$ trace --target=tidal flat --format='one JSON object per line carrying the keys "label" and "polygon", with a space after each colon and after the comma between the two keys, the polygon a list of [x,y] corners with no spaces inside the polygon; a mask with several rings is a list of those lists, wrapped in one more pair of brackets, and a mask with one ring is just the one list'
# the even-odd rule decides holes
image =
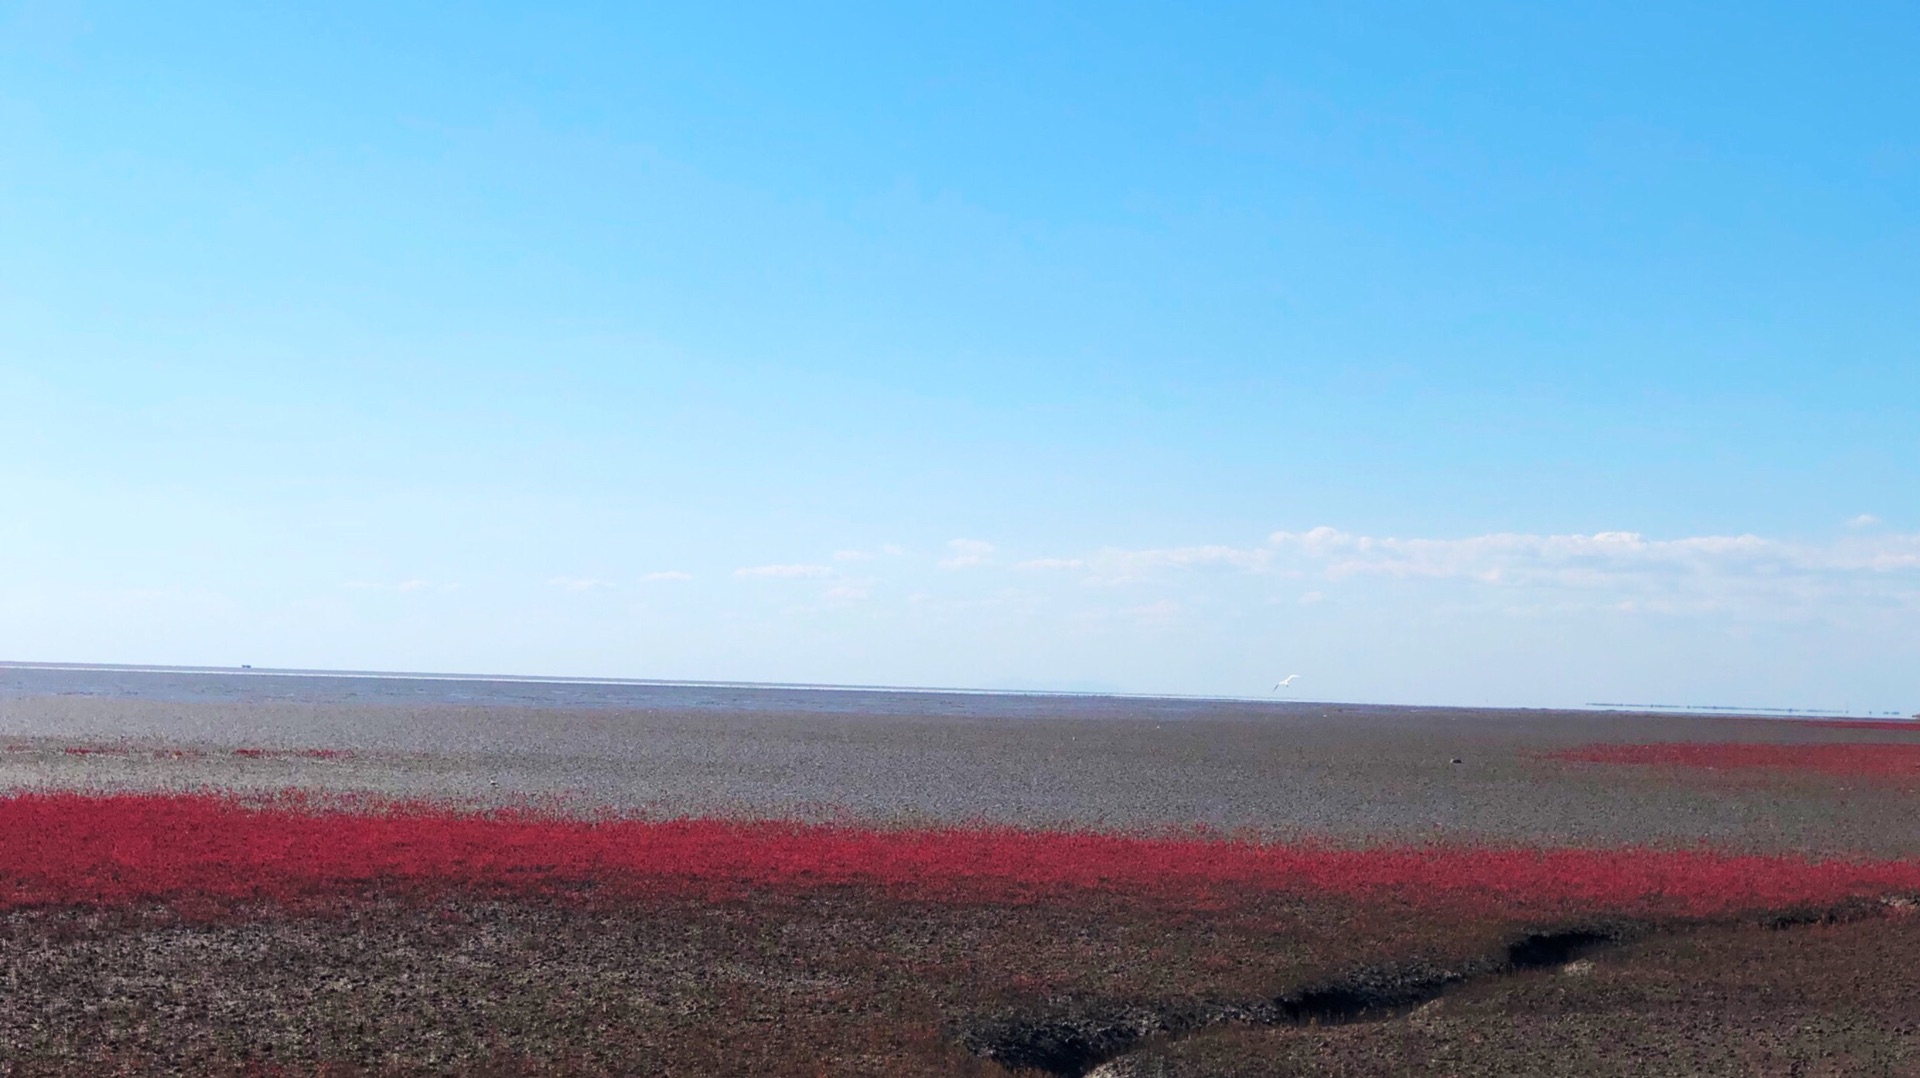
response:
{"label": "tidal flat", "polygon": [[1920,1024],[1910,1018],[1920,960],[1920,726],[1728,716],[1374,707],[1320,703],[0,666],[0,1074],[1152,1074],[1920,1073]]}

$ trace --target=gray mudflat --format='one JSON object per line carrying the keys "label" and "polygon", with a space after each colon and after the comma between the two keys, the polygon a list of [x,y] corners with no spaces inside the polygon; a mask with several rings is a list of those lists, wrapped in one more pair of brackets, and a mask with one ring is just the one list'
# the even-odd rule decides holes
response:
{"label": "gray mudflat", "polygon": [[[1344,841],[1429,839],[1587,844],[1653,843],[1886,856],[1920,853],[1912,782],[1576,764],[1540,759],[1542,751],[1598,741],[1920,742],[1920,723],[1913,731],[1830,727],[1777,719],[1161,699],[673,685],[565,683],[0,667],[0,788],[47,787],[362,791],[476,804],[541,799],[565,810],[798,817],[890,823],[941,821],[1136,829],[1197,825]],[[287,750],[331,750],[345,755],[280,755]]]}

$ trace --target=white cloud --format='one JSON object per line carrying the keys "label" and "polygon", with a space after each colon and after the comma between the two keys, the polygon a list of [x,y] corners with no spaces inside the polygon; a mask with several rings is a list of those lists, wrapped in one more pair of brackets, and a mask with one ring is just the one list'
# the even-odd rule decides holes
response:
{"label": "white cloud", "polygon": [[1151,603],[1125,609],[1124,613],[1137,621],[1148,624],[1163,624],[1171,621],[1180,613],[1180,607],[1178,603],[1168,598]]}
{"label": "white cloud", "polygon": [[1881,523],[1881,518],[1871,513],[1864,513],[1848,520],[1848,525],[1853,528],[1867,528]]}
{"label": "white cloud", "polygon": [[611,582],[595,578],[555,577],[548,581],[549,585],[571,593],[581,593],[611,589],[616,586]]}
{"label": "white cloud", "polygon": [[1463,586],[1496,589],[1551,589],[1565,594],[1554,603],[1625,610],[1680,612],[1753,605],[1807,609],[1822,601],[1846,596],[1887,604],[1920,604],[1920,535],[1856,536],[1828,544],[1797,543],[1751,535],[1714,535],[1659,539],[1625,531],[1567,534],[1494,533],[1460,538],[1407,538],[1367,536],[1324,526],[1303,532],[1275,532],[1264,546],[1205,545],[1140,549],[1107,548],[1082,557],[1044,557],[1017,562],[1016,569],[1070,573],[1090,585],[1170,585],[1201,571],[1294,580],[1306,585],[1303,602],[1323,602],[1335,587],[1352,587],[1365,580],[1455,582]]}
{"label": "white cloud", "polygon": [[865,600],[869,597],[870,593],[866,587],[848,584],[830,586],[824,593],[824,597],[829,600],[840,602],[849,602]]}
{"label": "white cloud", "polygon": [[833,555],[834,560],[844,562],[856,562],[873,560],[874,554],[861,550],[847,549],[836,551]]}
{"label": "white cloud", "polygon": [[1317,566],[1329,580],[1364,575],[1398,577],[1471,578],[1490,583],[1554,582],[1575,585],[1631,574],[1716,571],[1736,566],[1751,567],[1793,561],[1797,553],[1785,544],[1751,535],[1694,537],[1653,541],[1633,532],[1556,535],[1499,533],[1456,539],[1404,539],[1355,535],[1323,527],[1303,533],[1276,532],[1269,538],[1276,554]]}
{"label": "white cloud", "polygon": [[949,541],[948,546],[952,552],[951,556],[938,562],[941,568],[952,570],[978,567],[990,564],[996,548],[993,544],[983,541],[963,538]]}
{"label": "white cloud", "polygon": [[358,579],[346,582],[343,586],[348,589],[359,591],[389,591],[403,593],[416,593],[430,591],[448,593],[459,590],[461,586],[457,583],[435,583],[425,579],[414,578],[391,583]]}
{"label": "white cloud", "polygon": [[1045,571],[1077,570],[1086,568],[1088,563],[1084,559],[1074,558],[1038,558],[1017,563],[1014,568],[1022,570]]}
{"label": "white cloud", "polygon": [[644,582],[665,582],[686,581],[694,579],[692,574],[680,571],[660,571],[646,574],[640,578]]}
{"label": "white cloud", "polygon": [[1920,599],[1920,536],[1887,536],[1810,545],[1747,535],[1654,539],[1629,531],[1555,535],[1499,533],[1455,539],[1403,539],[1356,535],[1325,527],[1303,533],[1277,532],[1271,538],[1276,564],[1294,565],[1331,583],[1366,578],[1456,580],[1501,588],[1549,588],[1575,592],[1612,593],[1632,610],[1696,609],[1757,602],[1803,606],[1844,596]]}
{"label": "white cloud", "polygon": [[821,578],[835,576],[835,572],[831,567],[814,564],[775,564],[735,569],[733,576],[746,579],[756,578],[789,579]]}
{"label": "white cloud", "polygon": [[1259,549],[1242,549],[1220,545],[1205,545],[1173,548],[1130,551],[1111,551],[1105,560],[1111,565],[1140,572],[1168,569],[1223,568],[1257,571],[1267,568],[1269,553]]}
{"label": "white cloud", "polygon": [[1157,579],[1195,570],[1266,572],[1272,559],[1272,551],[1264,548],[1244,549],[1221,545],[1203,545],[1186,547],[1138,549],[1105,548],[1085,557],[1043,557],[1020,562],[1014,567],[1022,570],[1082,573],[1086,581],[1093,584],[1114,585]]}

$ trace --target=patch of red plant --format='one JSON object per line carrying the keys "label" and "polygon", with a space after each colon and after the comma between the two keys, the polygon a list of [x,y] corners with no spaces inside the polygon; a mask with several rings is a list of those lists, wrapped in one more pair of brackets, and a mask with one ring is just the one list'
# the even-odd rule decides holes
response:
{"label": "patch of red plant", "polygon": [[1850,776],[1920,778],[1920,743],[1867,744],[1863,743],[1787,744],[1721,742],[1677,742],[1646,744],[1594,744],[1543,754],[1545,758],[1570,762],[1688,767],[1710,769],[1764,769],[1801,771]]}
{"label": "patch of red plant", "polygon": [[[334,749],[273,749],[254,747],[242,747],[229,751],[232,757],[247,759],[298,759],[337,760],[353,758],[352,750]],[[117,745],[66,746],[61,750],[64,754],[76,756],[133,756],[139,751],[127,746]],[[193,749],[155,749],[143,753],[155,759],[201,759],[206,757],[206,752]],[[25,747],[16,747],[9,751],[31,751]]]}
{"label": "patch of red plant", "polygon": [[1829,720],[1794,720],[1797,724],[1810,726],[1846,729],[1895,730],[1920,734],[1920,721],[1910,720],[1849,720],[1831,719]]}
{"label": "patch of red plant", "polygon": [[579,819],[520,813],[473,814],[415,806],[356,812],[288,799],[262,806],[211,795],[32,793],[0,798],[0,908],[47,905],[127,906],[151,901],[309,903],[373,888],[429,896],[458,889],[533,896],[627,899],[650,896],[724,898],[752,891],[867,886],[926,901],[1024,901],[1092,892],[1118,893],[1179,904],[1210,904],[1250,891],[1385,898],[1493,914],[1536,915],[1598,910],[1645,915],[1703,916],[1740,910],[1828,904],[1852,897],[1920,891],[1920,861],[1821,861],[1694,850],[1506,848],[1435,846],[1360,849],[1200,837],[1155,837],[992,828],[889,830],[772,821]]}

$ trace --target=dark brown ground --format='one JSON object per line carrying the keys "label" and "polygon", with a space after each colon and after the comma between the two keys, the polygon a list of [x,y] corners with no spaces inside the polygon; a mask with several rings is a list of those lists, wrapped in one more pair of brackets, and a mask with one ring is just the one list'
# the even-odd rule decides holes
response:
{"label": "dark brown ground", "polygon": [[391,1074],[458,1074],[491,1067],[538,1073],[799,1074],[1004,1073],[983,1058],[1017,1049],[1029,1026],[1095,1030],[1118,1023],[1162,1023],[1263,1000],[1340,975],[1349,964],[1403,961],[1417,953],[1433,964],[1456,963],[1497,947],[1502,927],[1333,903],[1255,902],[1228,912],[1188,913],[1114,899],[1045,906],[929,906],[847,892],[713,904],[582,910],[543,904],[358,902],[339,915],[186,922],[161,910],[106,914],[59,910],[17,912],[0,921],[0,1067],[19,1073],[95,1073],[112,1065],[197,1072],[268,1060],[306,1071],[325,1063]]}
{"label": "dark brown ground", "polygon": [[1592,956],[1564,968],[1489,979],[1387,1021],[1327,1026],[1221,1030],[1147,1048],[1099,1071],[1101,1078],[1196,1078],[1213,1075],[1277,1078],[1300,1075],[1594,1075],[1599,1076],[1920,1075],[1920,917],[1783,930],[1715,928],[1657,937]]}
{"label": "dark brown ground", "polygon": [[[992,1075],[1022,1073],[1177,1078],[1208,1075],[1920,1074],[1920,918],[1893,907],[1855,911],[1848,923],[1771,927],[1754,920],[1707,925],[1612,926],[1629,936],[1549,956],[1543,968],[1512,972],[1507,944],[1527,935],[1521,926],[1469,922],[1419,911],[1270,901],[1225,912],[1183,914],[1121,900],[1045,906],[922,906],[849,893],[735,903],[593,910],[498,902],[357,902],[337,914],[192,923],[161,910],[106,914],[62,910],[17,912],[0,921],[0,1074],[309,1073],[349,1074]],[[1332,985],[1380,993],[1379,1007],[1310,1011],[1313,989]]]}

